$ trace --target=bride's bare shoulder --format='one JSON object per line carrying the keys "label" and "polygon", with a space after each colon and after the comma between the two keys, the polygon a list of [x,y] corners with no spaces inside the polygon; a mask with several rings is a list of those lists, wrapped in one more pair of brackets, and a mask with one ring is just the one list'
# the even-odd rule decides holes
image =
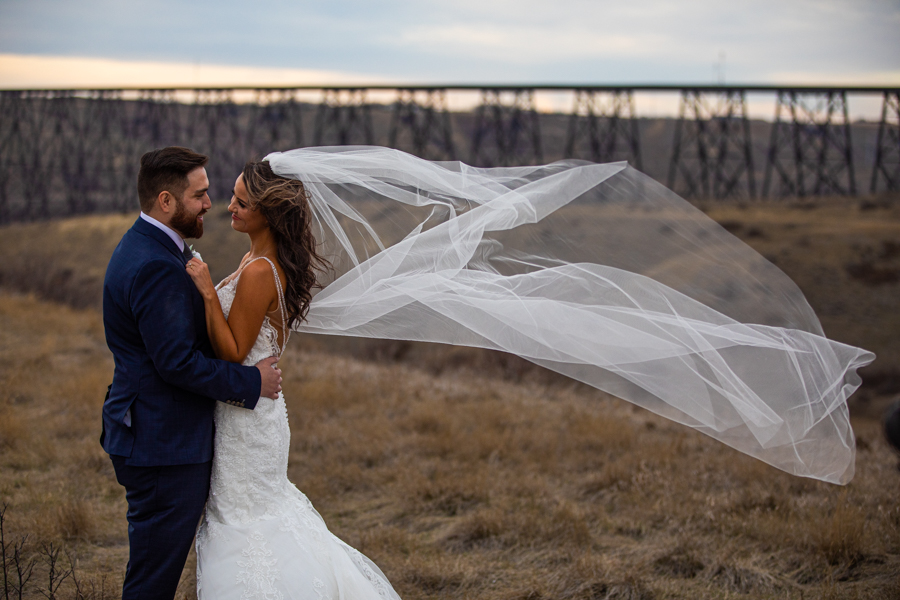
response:
{"label": "bride's bare shoulder", "polygon": [[255,312],[252,307],[267,311],[277,300],[277,290],[272,270],[267,261],[258,260],[249,263],[242,269],[237,284],[235,292],[235,305],[240,305]]}
{"label": "bride's bare shoulder", "polygon": [[266,260],[255,260],[245,265],[241,272],[241,280],[239,284],[245,280],[257,284],[264,284],[267,282],[274,286],[274,278],[271,266]]}

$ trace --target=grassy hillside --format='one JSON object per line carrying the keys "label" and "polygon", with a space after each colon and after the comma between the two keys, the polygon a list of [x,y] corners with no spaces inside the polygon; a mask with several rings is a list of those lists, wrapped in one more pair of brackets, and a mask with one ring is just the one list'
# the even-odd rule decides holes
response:
{"label": "grassy hillside", "polygon": [[[875,363],[863,371],[866,391],[861,397],[886,397],[900,392],[900,313],[897,309],[900,296],[900,196],[863,199],[836,198],[804,202],[712,203],[704,207],[708,214],[784,270],[798,284],[817,313],[829,338],[868,349],[879,355]],[[111,251],[136,217],[138,213],[78,217],[65,220],[0,227],[0,287],[22,292],[33,292],[39,297],[81,308],[100,308],[102,280]],[[491,372],[515,379],[534,369],[529,364],[511,357],[476,350],[394,342],[331,338],[307,338],[303,343],[363,358],[415,362],[437,373],[454,366],[484,367]],[[204,237],[193,244],[210,265],[214,281],[229,275],[249,247],[245,237],[232,231],[223,201],[218,201],[206,220]]]}
{"label": "grassy hillside", "polygon": [[[900,475],[873,419],[854,419],[860,449],[855,480],[845,488],[786,475],[702,436],[602,394],[576,386],[509,383],[471,370],[434,376],[401,364],[384,365],[324,354],[293,343],[282,362],[292,430],[290,477],[314,502],[334,532],[379,563],[403,598],[581,598],[895,598],[900,585],[900,513],[896,501]],[[25,558],[46,543],[64,544],[76,558],[80,586],[95,590],[94,598],[115,598],[128,553],[124,495],[97,440],[102,392],[113,371],[97,311],[72,309],[23,296],[1,294],[0,303],[0,495],[6,508],[6,541],[29,535]],[[193,557],[184,573],[179,597],[193,598]],[[38,563],[31,598],[47,578],[47,566]],[[72,581],[65,582],[61,598],[75,597]]]}
{"label": "grassy hillside", "polygon": [[[839,487],[786,475],[694,432],[591,389],[543,373],[512,357],[462,348],[307,338],[293,340],[282,362],[292,433],[290,474],[337,534],[379,563],[404,598],[566,599],[637,598],[900,598],[900,478],[896,458],[883,441],[877,416],[900,389],[897,302],[900,292],[900,205],[870,201],[822,200],[816,209],[796,203],[708,207],[709,214],[783,268],[803,288],[831,337],[877,351],[879,358],[866,375],[868,389],[854,398],[853,424],[858,438],[857,475],[849,486]],[[110,252],[136,215],[110,215],[0,228],[0,463],[0,504],[6,504],[6,543],[28,534],[25,558],[47,543],[64,544],[77,559],[78,584],[98,598],[116,598],[128,553],[124,496],[97,441],[102,394],[113,372],[98,313],[100,284]],[[246,240],[231,231],[222,209],[207,219],[207,234],[196,245],[219,278],[227,274],[246,249]],[[39,561],[30,588],[36,598],[49,573]],[[180,597],[193,598],[192,561],[183,575]],[[60,598],[75,597],[72,580],[66,580]]]}

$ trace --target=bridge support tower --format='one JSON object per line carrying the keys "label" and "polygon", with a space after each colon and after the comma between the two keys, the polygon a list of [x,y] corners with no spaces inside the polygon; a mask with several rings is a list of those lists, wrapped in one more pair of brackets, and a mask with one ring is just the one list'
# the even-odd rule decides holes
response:
{"label": "bridge support tower", "polygon": [[565,152],[566,157],[581,158],[597,162],[610,162],[626,160],[639,170],[643,170],[638,124],[632,89],[601,91],[589,89],[576,89],[573,108],[570,117]]}
{"label": "bridge support tower", "polygon": [[323,97],[316,115],[313,142],[313,146],[330,145],[350,145],[355,144],[374,145],[374,140],[370,105],[367,98],[367,90],[363,88],[342,89],[331,88],[323,90]]}
{"label": "bridge support tower", "polygon": [[543,158],[539,121],[536,109],[533,89],[513,88],[515,89],[491,88],[481,90],[481,104],[476,108],[470,160],[474,166],[511,166],[543,163]]}
{"label": "bridge support tower", "polygon": [[751,137],[745,90],[709,91],[698,89],[684,89],[681,93],[679,117],[676,123],[667,186],[688,198],[719,199],[756,197],[756,188]]}
{"label": "bridge support tower", "polygon": [[[870,187],[870,193],[875,193],[881,189],[888,191],[900,191],[900,91],[889,91],[885,90],[883,98],[883,105],[877,140],[875,160]],[[883,189],[878,183],[883,180],[884,184]]]}
{"label": "bridge support tower", "polygon": [[431,160],[453,160],[457,158],[452,134],[451,119],[447,102],[447,93],[445,89],[397,89],[397,99],[393,106],[390,126],[389,147],[410,149],[414,155]]}
{"label": "bridge support tower", "polygon": [[779,90],[777,94],[775,121],[772,127],[768,152],[763,194],[767,196],[855,195],[857,190],[854,172],[846,91],[818,91]]}

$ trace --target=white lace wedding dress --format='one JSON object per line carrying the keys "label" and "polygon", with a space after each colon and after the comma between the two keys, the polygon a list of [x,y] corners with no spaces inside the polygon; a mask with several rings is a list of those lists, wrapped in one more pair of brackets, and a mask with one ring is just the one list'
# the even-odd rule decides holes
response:
{"label": "white lace wedding dress", "polygon": [[[216,434],[209,500],[197,536],[197,592],[199,600],[366,599],[395,599],[399,598],[382,572],[367,558],[332,534],[309,500],[287,478],[290,433],[283,394],[274,399],[261,399],[253,411],[219,402],[215,412]],[[267,315],[254,345],[243,364],[252,365],[266,357],[281,354],[285,344],[279,347],[277,331]],[[220,285],[217,293],[226,318],[232,305],[240,270]],[[280,322],[285,323],[283,295],[278,284]],[[288,333],[282,329],[284,343]]]}

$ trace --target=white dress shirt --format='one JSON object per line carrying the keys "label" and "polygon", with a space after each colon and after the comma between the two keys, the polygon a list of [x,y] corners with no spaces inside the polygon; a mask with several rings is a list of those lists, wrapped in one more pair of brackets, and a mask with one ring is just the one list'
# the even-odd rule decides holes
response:
{"label": "white dress shirt", "polygon": [[168,235],[173,241],[182,253],[184,250],[184,240],[176,231],[145,213],[141,212],[139,217],[141,218],[159,229]]}

